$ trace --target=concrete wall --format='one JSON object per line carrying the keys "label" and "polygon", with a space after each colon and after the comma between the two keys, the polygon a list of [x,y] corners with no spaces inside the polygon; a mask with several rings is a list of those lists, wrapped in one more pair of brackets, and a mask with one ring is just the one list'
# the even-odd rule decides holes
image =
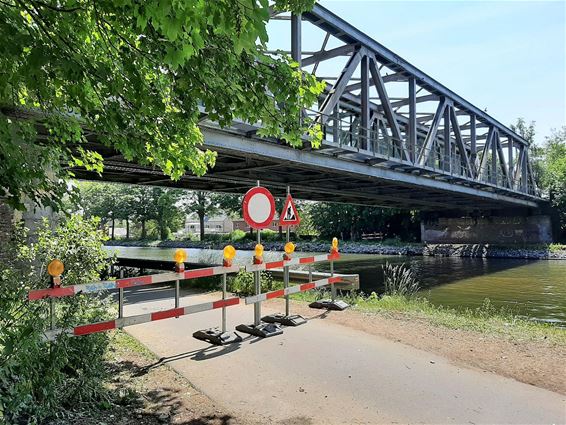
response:
{"label": "concrete wall", "polygon": [[473,218],[441,218],[426,220],[421,223],[421,237],[423,242],[435,244],[479,244],[483,243],[504,245],[548,243],[552,243],[552,227],[551,218],[546,215],[537,215],[533,216]]}
{"label": "concrete wall", "polygon": [[35,239],[37,230],[42,223],[44,217],[48,218],[51,226],[54,226],[56,217],[51,208],[35,208],[31,202],[25,202],[27,210],[23,212],[19,211],[15,211],[4,203],[0,197],[0,261],[8,258],[13,259],[15,253],[10,248],[9,243],[14,226],[17,223],[23,222],[24,227],[28,228],[28,237],[31,242]]}

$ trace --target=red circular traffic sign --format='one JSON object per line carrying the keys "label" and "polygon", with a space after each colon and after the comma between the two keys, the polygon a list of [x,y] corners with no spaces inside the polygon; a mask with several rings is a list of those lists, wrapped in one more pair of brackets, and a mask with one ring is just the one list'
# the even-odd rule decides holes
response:
{"label": "red circular traffic sign", "polygon": [[275,214],[275,202],[273,196],[265,187],[257,186],[249,190],[244,196],[242,205],[243,209],[243,218],[249,226],[255,229],[260,229],[269,227]]}

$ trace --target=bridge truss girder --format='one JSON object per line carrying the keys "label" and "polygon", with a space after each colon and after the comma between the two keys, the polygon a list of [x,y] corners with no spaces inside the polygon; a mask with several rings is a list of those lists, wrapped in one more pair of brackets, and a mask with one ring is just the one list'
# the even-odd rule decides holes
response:
{"label": "bridge truss girder", "polygon": [[[316,74],[321,65],[329,61],[346,60],[341,72],[334,76],[319,76],[326,84],[326,89],[316,106],[306,112],[322,125],[325,132],[323,147],[329,147],[334,156],[352,157],[352,148],[366,157],[367,162],[379,166],[394,166],[398,162],[408,172],[435,171],[434,178],[443,178],[447,175],[464,178],[464,184],[502,189],[512,194],[539,197],[530,161],[527,141],[483,111],[474,106],[415,67],[328,10],[317,4],[311,11],[299,16],[274,15],[273,19],[289,19],[291,23],[291,44],[289,52],[305,71]],[[302,27],[307,22],[325,34],[320,50],[307,52],[302,50]],[[330,48],[326,48],[331,40],[340,45]],[[399,95],[399,84],[404,85],[404,93]],[[392,91],[390,84],[397,85]],[[371,97],[371,90],[377,93]],[[384,152],[387,160],[382,159]]]}

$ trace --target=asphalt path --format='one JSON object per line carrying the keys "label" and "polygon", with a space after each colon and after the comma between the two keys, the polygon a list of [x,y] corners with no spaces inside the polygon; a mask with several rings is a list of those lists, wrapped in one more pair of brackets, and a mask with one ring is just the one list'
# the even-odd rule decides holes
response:
{"label": "asphalt path", "polygon": [[[513,423],[518,424],[566,424],[566,396],[522,383],[481,370],[456,366],[444,358],[406,345],[324,320],[327,316],[315,310],[306,325],[285,329],[284,334],[264,339],[245,335],[242,343],[221,347],[212,346],[191,337],[194,331],[220,325],[220,309],[191,315],[128,327],[127,331],[162,359],[155,366],[167,363],[202,391],[235,415],[261,423],[304,424],[440,423],[445,424]],[[172,307],[171,290],[153,290],[144,296],[143,290],[135,296],[126,294],[126,299],[135,302],[125,307],[125,315],[140,314]],[[240,323],[252,323],[254,307],[241,305],[228,308],[228,326],[230,330]],[[218,295],[191,295],[181,298],[181,306],[216,300]],[[264,308],[264,313],[273,312]]]}

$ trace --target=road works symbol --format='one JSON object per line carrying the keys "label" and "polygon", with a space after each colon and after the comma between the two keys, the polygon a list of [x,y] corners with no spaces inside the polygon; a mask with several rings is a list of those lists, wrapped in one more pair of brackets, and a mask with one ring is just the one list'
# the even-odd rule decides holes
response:
{"label": "road works symbol", "polygon": [[255,229],[262,229],[270,226],[275,214],[275,204],[273,196],[266,188],[259,186],[251,188],[245,195],[242,203],[243,211],[243,215],[244,219],[249,226]]}
{"label": "road works symbol", "polygon": [[300,218],[292,197],[288,195],[282,211],[280,215],[279,224],[282,226],[299,225],[300,221]]}

